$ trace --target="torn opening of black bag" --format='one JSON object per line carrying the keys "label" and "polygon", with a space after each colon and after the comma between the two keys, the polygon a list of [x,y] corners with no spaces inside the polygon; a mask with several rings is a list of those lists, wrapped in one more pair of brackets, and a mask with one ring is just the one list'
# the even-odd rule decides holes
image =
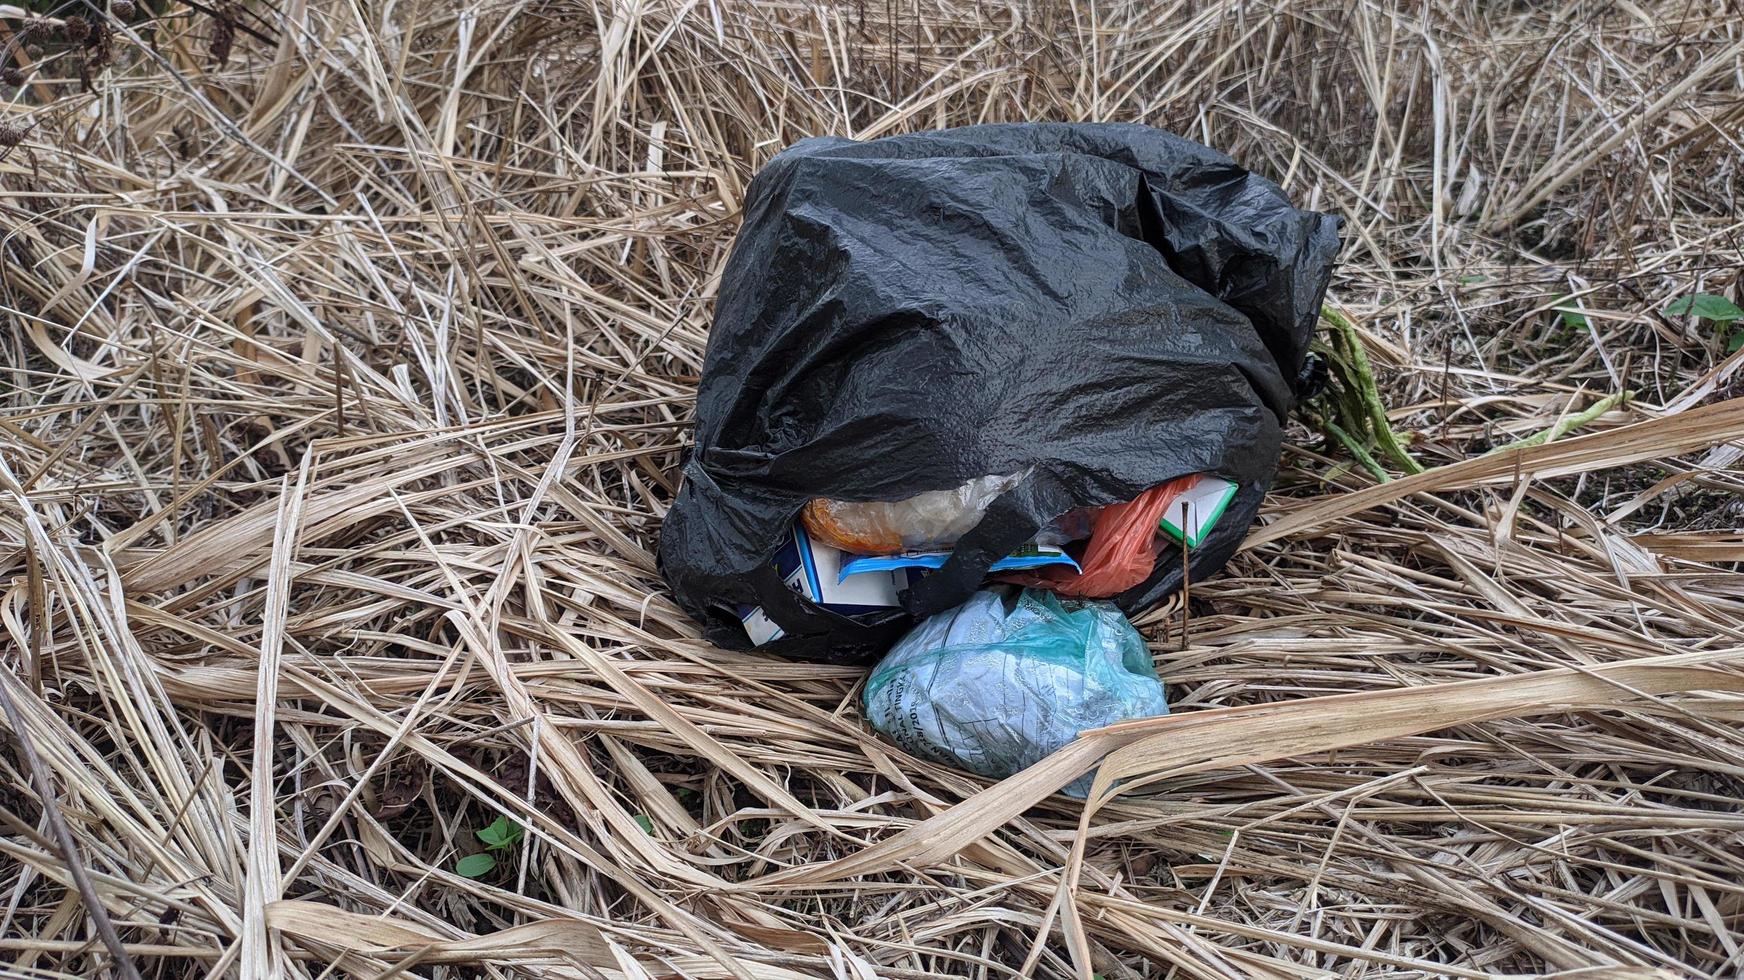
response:
{"label": "torn opening of black bag", "polygon": [[[1206,472],[1237,484],[1235,498],[1189,557],[1195,582],[1220,569],[1242,540],[1276,471],[1282,434],[1339,245],[1339,219],[1293,208],[1276,185],[1202,145],[1144,126],[1125,124],[982,125],[859,142],[841,138],[806,139],[780,154],[756,176],[721,286],[697,402],[695,444],[659,541],[660,567],[680,604],[721,647],[749,647],[740,609],[757,605],[782,634],[762,649],[800,659],[861,663],[881,655],[916,619],[967,601],[996,562],[1073,508],[1124,502],[1177,477]],[[1024,475],[956,545],[950,559],[902,593],[903,607],[848,618],[789,590],[771,563],[808,500],[896,500],[1004,473]],[[1170,544],[1147,579],[1114,599],[1129,615],[1165,599],[1181,585],[1181,553]]]}

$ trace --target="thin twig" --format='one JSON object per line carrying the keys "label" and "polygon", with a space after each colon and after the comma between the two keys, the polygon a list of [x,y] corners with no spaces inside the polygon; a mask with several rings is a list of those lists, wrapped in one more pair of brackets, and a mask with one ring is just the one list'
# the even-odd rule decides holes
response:
{"label": "thin twig", "polygon": [[37,753],[28,728],[17,707],[10,689],[11,678],[0,676],[0,702],[30,774],[52,836],[59,849],[69,875],[102,942],[113,960],[111,970],[122,980],[139,980],[139,974],[86,870],[77,845],[61,813],[49,773]]}

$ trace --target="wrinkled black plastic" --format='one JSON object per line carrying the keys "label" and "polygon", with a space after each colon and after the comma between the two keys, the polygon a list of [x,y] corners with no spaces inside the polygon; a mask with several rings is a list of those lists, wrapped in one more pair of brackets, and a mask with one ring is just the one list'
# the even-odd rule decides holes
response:
{"label": "wrinkled black plastic", "polygon": [[[838,138],[807,139],[779,155],[756,177],[723,279],[698,399],[695,446],[659,542],[661,567],[679,602],[720,646],[748,647],[735,606],[759,604],[788,634],[763,649],[801,659],[854,663],[879,656],[920,616],[958,605],[975,591],[987,566],[1073,506],[1120,502],[1183,474],[1213,471],[1242,489],[1191,561],[1195,582],[1213,573],[1233,555],[1276,472],[1281,435],[1339,245],[1337,218],[1293,209],[1277,186],[1196,143],[1140,125],[984,125],[859,142]],[[1029,473],[1001,498],[946,563],[903,596],[907,608],[851,621],[784,589],[768,560],[810,498],[897,499],[990,474]],[[1181,556],[1171,548],[1149,580],[1115,600],[1130,614],[1155,603],[1179,588]]]}

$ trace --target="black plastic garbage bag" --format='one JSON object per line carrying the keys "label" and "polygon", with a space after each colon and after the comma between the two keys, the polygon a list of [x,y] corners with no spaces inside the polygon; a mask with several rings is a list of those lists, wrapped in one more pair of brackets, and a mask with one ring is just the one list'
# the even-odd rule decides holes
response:
{"label": "black plastic garbage bag", "polygon": [[[1339,219],[1292,208],[1277,186],[1196,143],[1142,125],[983,125],[858,142],[835,137],[804,140],[774,158],[751,185],[743,224],[724,273],[697,403],[695,443],[660,538],[660,566],[677,599],[716,645],[745,648],[742,607],[759,606],[786,634],[762,649],[800,659],[861,663],[882,653],[920,617],[955,606],[974,594],[988,567],[1073,507],[1122,502],[1175,477],[1208,471],[1238,484],[1240,492],[1190,559],[1195,582],[1220,569],[1241,542],[1276,471],[1281,438],[1339,244]],[[948,562],[903,593],[904,607],[848,618],[787,590],[770,561],[810,499],[892,500],[1004,473],[1024,476],[957,545]],[[1148,580],[1114,600],[1130,614],[1164,599],[1181,584],[1180,552],[1169,546]]]}

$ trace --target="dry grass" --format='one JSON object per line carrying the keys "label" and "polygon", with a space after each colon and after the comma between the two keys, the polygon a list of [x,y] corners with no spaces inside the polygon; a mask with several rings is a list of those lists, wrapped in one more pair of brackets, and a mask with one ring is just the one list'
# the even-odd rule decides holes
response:
{"label": "dry grass", "polygon": [[[485,2],[470,5],[282,0],[252,8],[223,67],[207,56],[215,21],[188,8],[114,38],[117,62],[82,94],[67,60],[48,60],[0,112],[27,135],[0,155],[0,652],[8,741],[0,764],[0,972],[8,976],[499,977],[1062,975],[1217,977],[1737,976],[1744,971],[1744,591],[1737,368],[1711,325],[1658,312],[1693,289],[1737,295],[1744,221],[1744,67],[1736,6],[1674,2],[1128,4]],[[1223,576],[1200,587],[1185,649],[1174,608],[1145,617],[1179,712],[1173,720],[1099,733],[999,787],[899,755],[861,727],[856,673],[709,649],[666,597],[649,556],[676,472],[719,272],[750,174],[793,139],[1017,119],[1141,119],[1223,147],[1309,204],[1349,218],[1349,248],[1333,296],[1356,323],[1398,429],[1427,473],[1382,484],[1318,434],[1299,428],[1263,527]],[[527,829],[482,880],[454,873],[503,813]],[[1626,388],[1636,393],[1568,438],[1484,457]],[[1087,806],[1049,793],[1111,751],[1102,775],[1131,781]]]}

